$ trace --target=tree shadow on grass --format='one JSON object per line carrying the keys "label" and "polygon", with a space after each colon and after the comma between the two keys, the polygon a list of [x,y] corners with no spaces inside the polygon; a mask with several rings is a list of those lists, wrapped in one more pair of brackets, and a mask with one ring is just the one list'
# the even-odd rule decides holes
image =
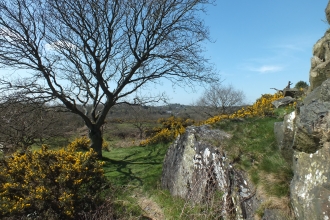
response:
{"label": "tree shadow on grass", "polygon": [[161,165],[163,161],[163,156],[165,155],[166,149],[158,148],[143,148],[145,149],[140,149],[133,152],[128,152],[129,154],[123,156],[123,159],[118,160],[105,157],[101,158],[105,163],[103,167],[105,171],[105,175],[109,177],[110,181],[116,182],[120,184],[134,184],[136,183],[141,186],[144,184],[145,178],[151,177],[149,176],[153,174],[155,178],[157,178],[154,173],[155,169],[159,169],[159,165]]}

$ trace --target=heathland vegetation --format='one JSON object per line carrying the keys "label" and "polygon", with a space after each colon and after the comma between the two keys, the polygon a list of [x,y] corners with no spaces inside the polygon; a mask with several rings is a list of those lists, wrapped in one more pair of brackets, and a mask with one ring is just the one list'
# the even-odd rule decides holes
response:
{"label": "heathland vegetation", "polygon": [[[232,134],[233,138],[225,144],[229,157],[238,168],[246,171],[253,183],[263,189],[263,193],[271,198],[265,202],[263,206],[289,210],[288,200],[289,192],[289,182],[292,174],[290,166],[282,157],[277,149],[273,131],[274,122],[283,120],[283,116],[293,110],[295,104],[278,109],[274,109],[271,102],[282,97],[280,93],[263,95],[252,105],[242,107],[228,114],[219,115],[206,119],[200,119],[193,106],[172,105],[163,107],[139,107],[132,111],[145,117],[125,117],[133,106],[122,105],[116,106],[107,118],[107,122],[103,128],[103,158],[97,158],[95,153],[89,146],[88,132],[83,127],[69,131],[64,130],[63,135],[52,136],[24,148],[19,147],[14,150],[14,146],[10,145],[13,149],[9,149],[1,154],[0,189],[0,218],[5,219],[164,219],[210,219],[219,218],[216,205],[202,205],[194,206],[170,195],[167,191],[160,188],[160,180],[164,156],[170,143],[190,125],[208,124],[215,128],[220,128]],[[79,118],[70,118],[75,126],[79,123]],[[143,126],[137,127],[138,118]],[[259,210],[257,214],[261,216],[263,210]],[[141,127],[143,132],[141,136]]]}
{"label": "heathland vegetation", "polygon": [[[208,124],[231,132],[235,137],[235,141],[227,143],[230,156],[237,166],[247,171],[255,184],[277,183],[266,192],[281,199],[287,196],[290,170],[277,154],[271,125],[286,113],[287,109],[275,110],[270,103],[281,95],[264,95],[251,106],[242,106],[242,92],[233,90],[230,86],[218,94],[235,94],[239,98],[228,106],[227,99],[215,105],[204,102],[198,106],[171,105],[164,107],[151,107],[146,104],[164,99],[164,94],[144,94],[146,87],[167,81],[175,85],[194,88],[197,82],[206,85],[219,82],[219,76],[203,53],[203,44],[211,38],[201,16],[207,4],[214,4],[214,0],[111,1],[99,0],[54,1],[24,0],[2,0],[0,4],[0,66],[2,71],[12,71],[0,76],[0,145],[1,149],[0,172],[0,219],[126,219],[214,219],[218,212],[215,206],[192,206],[177,198],[172,198],[169,193],[159,188],[159,181],[164,156],[168,145],[190,125]],[[269,202],[268,206],[274,206],[275,202]],[[23,71],[19,75],[15,70]]]}

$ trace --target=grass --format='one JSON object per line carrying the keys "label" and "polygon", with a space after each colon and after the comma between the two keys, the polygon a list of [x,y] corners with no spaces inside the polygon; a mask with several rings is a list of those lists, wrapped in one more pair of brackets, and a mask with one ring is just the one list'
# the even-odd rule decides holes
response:
{"label": "grass", "polygon": [[[162,211],[166,218],[175,220],[178,219],[214,219],[212,215],[219,215],[217,208],[217,206],[201,205],[197,206],[185,201],[179,197],[174,197],[166,190],[161,189],[160,184],[163,160],[168,148],[168,144],[157,144],[144,147],[138,146],[134,146],[126,148],[114,148],[109,152],[103,152],[103,157],[105,174],[112,183],[117,189],[116,196],[117,212],[121,215],[125,215],[125,219],[143,219],[143,211],[137,206],[139,198],[144,197],[148,197],[149,198],[161,207]],[[219,197],[214,200],[220,201]]]}
{"label": "grass", "polygon": [[[112,147],[110,151],[103,151],[104,170],[106,177],[110,180],[114,187],[113,195],[115,199],[114,204],[118,219],[125,219],[129,220],[138,219],[148,219],[144,210],[140,208],[139,201],[142,198],[147,198],[159,205],[166,219],[215,219],[215,216],[219,216],[219,204],[215,202],[220,201],[221,195],[215,195],[214,204],[194,205],[179,198],[171,196],[167,190],[161,189],[160,185],[163,161],[169,145],[167,144],[158,144],[146,146],[132,146],[131,136],[125,134],[131,133],[134,129],[128,124],[124,123],[117,126],[119,131],[123,131],[128,140],[124,147]],[[233,135],[232,139],[225,143],[227,154],[231,161],[235,164],[236,168],[244,170],[248,173],[251,181],[256,185],[259,190],[259,194],[264,194],[267,199],[261,207],[272,208],[288,208],[289,184],[292,177],[292,173],[290,165],[285,161],[278,150],[274,135],[274,122],[282,121],[287,110],[278,110],[278,117],[251,118],[247,119],[223,120],[212,126],[217,129],[221,129]],[[106,133],[105,138],[109,141],[111,145],[117,144],[116,129],[114,129],[110,132]],[[63,146],[67,139],[58,138],[53,140],[52,146]],[[263,209],[257,212],[262,215]]]}
{"label": "grass", "polygon": [[[104,166],[105,174],[113,184],[120,188],[117,197],[117,201],[126,201],[119,204],[123,208],[122,212],[130,213],[130,219],[139,218],[143,215],[143,210],[138,211],[140,207],[137,207],[139,196],[146,196],[150,198],[160,206],[167,219],[215,219],[211,214],[218,211],[213,207],[202,205],[195,206],[179,198],[174,197],[166,190],[161,189],[160,185],[160,181],[162,170],[162,165],[168,146],[163,144],[158,144],[154,145],[142,147],[141,146],[117,147],[111,148],[111,152],[103,152],[104,161],[106,162]],[[279,109],[277,112],[277,117],[271,117],[240,119],[232,120],[223,120],[214,125],[213,128],[225,130],[233,135],[232,139],[225,143],[225,147],[229,157],[234,163],[237,168],[244,170],[248,173],[251,181],[257,186],[258,192],[266,198],[272,198],[266,200],[264,206],[271,208],[277,208],[284,209],[288,208],[289,186],[292,176],[292,171],[290,166],[283,158],[277,148],[277,144],[274,135],[274,122],[283,121],[283,117],[288,111]]]}
{"label": "grass", "polygon": [[236,166],[250,173],[253,181],[256,185],[263,179],[262,177],[266,175],[274,175],[286,181],[287,189],[282,195],[278,193],[278,196],[283,196],[288,194],[288,184],[292,176],[291,166],[284,159],[277,148],[277,144],[274,135],[274,123],[281,120],[276,118],[266,117],[263,118],[253,118],[241,120],[228,120],[220,122],[213,127],[222,129],[232,134],[234,136],[226,144],[226,150],[228,151],[230,159],[236,162]]}
{"label": "grass", "polygon": [[[134,146],[123,148],[114,148],[109,152],[103,152],[104,169],[106,177],[113,183],[118,190],[116,193],[116,209],[119,214],[125,216],[126,219],[143,219],[143,211],[138,205],[140,197],[149,197],[156,203],[160,205],[163,211],[166,216],[172,216],[166,219],[178,219],[174,216],[178,216],[180,211],[178,207],[183,207],[184,200],[172,197],[169,192],[160,189],[160,181],[162,170],[163,159],[168,148],[168,144],[157,144],[143,147],[139,146]],[[177,212],[173,210],[177,208]]]}
{"label": "grass", "polygon": [[143,147],[139,146],[135,146],[126,148],[114,148],[109,152],[103,152],[103,160],[106,162],[104,166],[105,174],[115,185],[133,185],[139,187],[155,187],[161,176],[163,159],[169,145],[159,144],[156,145]]}
{"label": "grass", "polygon": [[[277,147],[277,144],[274,135],[274,122],[281,121],[283,119],[272,117],[264,117],[262,118],[253,118],[241,120],[224,120],[214,125],[215,128],[224,130],[233,135],[233,137],[225,144],[229,157],[234,163],[237,168],[244,170],[249,174],[250,179],[257,187],[258,193],[269,198],[274,198],[274,200],[267,200],[268,207],[288,209],[289,185],[292,178],[293,174],[290,164],[286,162]],[[284,203],[278,202],[280,199]]]}

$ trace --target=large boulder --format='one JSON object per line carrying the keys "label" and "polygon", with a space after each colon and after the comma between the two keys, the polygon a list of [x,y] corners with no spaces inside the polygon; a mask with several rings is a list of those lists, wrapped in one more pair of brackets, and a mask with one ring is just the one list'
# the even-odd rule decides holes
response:
{"label": "large boulder", "polygon": [[[313,48],[313,55],[311,62],[309,95],[305,97],[303,103],[296,109],[296,117],[294,121],[294,128],[293,147],[294,151],[293,162],[293,169],[294,175],[290,187],[290,196],[293,210],[295,215],[298,220],[311,219],[330,219],[330,120],[330,78],[330,49],[329,45],[330,39],[330,30],[327,30],[323,37],[317,41]],[[325,11],[328,22],[330,23],[330,0]]]}
{"label": "large boulder", "polygon": [[293,163],[293,168],[294,176],[291,185],[291,201],[294,212],[297,219],[330,219],[330,160],[329,162],[330,151],[330,79],[325,81],[305,98],[303,104],[296,109],[296,117],[294,121],[294,134],[292,146],[294,150]]}
{"label": "large boulder", "polygon": [[330,36],[330,31],[329,29],[321,39],[317,41],[313,48],[313,56],[311,60],[311,67],[309,77],[310,84],[309,91],[313,91],[316,88],[321,85],[323,81],[330,77],[330,50],[329,46]]}
{"label": "large boulder", "polygon": [[[321,39],[317,41],[313,48],[313,56],[311,60],[311,67],[309,76],[310,84],[309,90],[312,91],[316,88],[321,85],[323,81],[330,77],[330,49],[329,45],[330,37],[330,30],[327,30],[324,35]],[[327,20],[330,24],[330,0],[325,10]]]}
{"label": "large boulder", "polygon": [[289,97],[296,98],[302,95],[303,93],[303,92],[296,88],[287,88],[283,89],[283,96],[285,97]]}
{"label": "large boulder", "polygon": [[261,202],[257,197],[255,188],[250,182],[243,171],[235,169],[230,163],[222,146],[225,139],[230,138],[230,135],[220,130],[212,130],[206,126],[195,127],[195,125],[187,128],[185,133],[177,138],[170,147],[165,157],[163,165],[163,171],[161,183],[163,188],[168,189],[172,195],[181,197],[194,203],[204,203],[210,200],[215,192],[221,192],[221,215],[226,219],[254,219],[255,212]]}
{"label": "large boulder", "polygon": [[326,17],[329,24],[330,24],[330,0],[327,6],[325,11],[326,13]]}
{"label": "large boulder", "polygon": [[319,149],[323,147],[323,143],[327,142],[329,140],[328,136],[328,132],[330,129],[330,79],[328,79],[318,88],[306,97],[303,103],[297,110],[298,115],[295,121],[295,134],[293,144],[293,148],[299,151],[309,153],[314,153]]}
{"label": "large boulder", "polygon": [[295,101],[295,99],[290,96],[285,96],[287,97],[284,97],[280,99],[273,101],[272,104],[276,107],[274,108],[278,108],[282,106],[286,106]]}
{"label": "large boulder", "polygon": [[292,144],[293,146],[294,128],[294,121],[296,114],[297,113],[293,112],[284,117],[284,121],[282,122],[276,122],[274,125],[274,131],[277,142],[277,144],[282,155],[286,160],[290,164],[292,164],[293,156],[293,151]]}
{"label": "large boulder", "polygon": [[330,157],[330,143],[326,142],[322,148],[313,153],[308,153],[295,151],[294,156],[294,176],[291,185],[291,201],[295,215],[297,220],[316,219],[330,219],[330,165],[329,159]]}

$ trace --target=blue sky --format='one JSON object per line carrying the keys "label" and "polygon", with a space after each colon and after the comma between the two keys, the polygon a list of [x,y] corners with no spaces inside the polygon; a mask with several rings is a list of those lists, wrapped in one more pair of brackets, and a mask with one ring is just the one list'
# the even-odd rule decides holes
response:
{"label": "blue sky", "polygon": [[[207,13],[202,15],[206,26],[208,26],[213,43],[204,44],[206,51],[205,56],[213,63],[224,84],[232,84],[234,88],[242,90],[246,96],[246,103],[251,104],[263,94],[276,92],[272,88],[283,89],[290,80],[294,84],[301,80],[309,82],[310,60],[312,56],[312,47],[324,34],[329,27],[324,13],[328,0],[301,0],[297,1],[291,0],[216,0],[216,5],[208,5]],[[165,92],[169,103],[192,104],[202,95],[204,87],[196,87],[195,91],[184,87],[172,87],[170,83],[164,81],[163,85],[148,86],[144,92],[153,95]]]}
{"label": "blue sky", "polygon": [[[312,54],[313,45],[321,38],[329,27],[324,13],[328,0],[302,0],[298,1],[288,0],[216,0],[216,6],[209,6],[207,14],[203,15],[205,23],[209,28],[211,38],[216,42],[207,44],[205,56],[214,64],[225,84],[232,84],[235,88],[243,90],[246,96],[246,103],[252,103],[263,94],[276,92],[272,88],[283,89],[290,80],[294,84],[301,80],[309,82],[310,61]],[[195,101],[202,94],[203,88],[196,88],[195,93],[181,88],[164,87],[171,103],[190,104]]]}

